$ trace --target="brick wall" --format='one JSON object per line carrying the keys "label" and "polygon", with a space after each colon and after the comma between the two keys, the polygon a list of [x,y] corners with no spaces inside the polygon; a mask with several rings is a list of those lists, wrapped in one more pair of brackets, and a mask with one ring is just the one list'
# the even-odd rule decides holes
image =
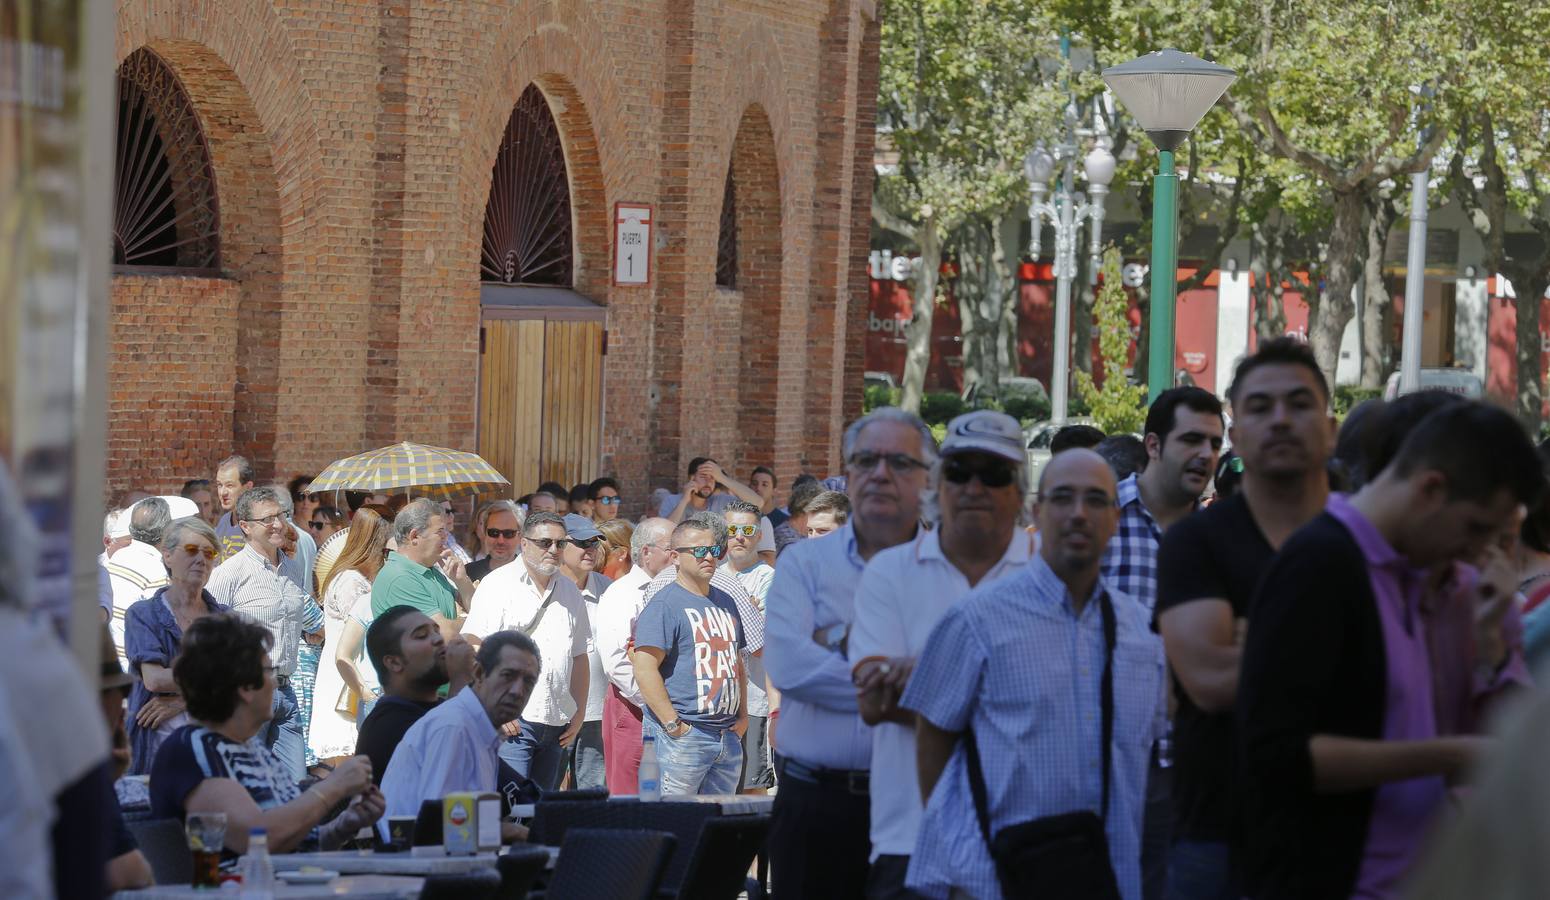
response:
{"label": "brick wall", "polygon": [[[234,447],[252,455],[264,476],[315,470],[340,456],[401,439],[477,447],[479,248],[495,150],[517,98],[530,83],[542,88],[565,140],[575,231],[575,289],[609,309],[609,351],[604,363],[603,466],[642,498],[655,485],[679,485],[688,458],[710,453],[738,471],[773,462],[784,485],[804,466],[830,470],[843,418],[858,410],[860,341],[853,312],[865,308],[866,219],[874,97],[877,29],[871,0],[703,0],[520,2],[497,0],[118,0],[117,57],[152,46],[180,76],[207,131],[222,207],[223,279],[121,276],[114,281],[115,391],[111,485],[119,491],[143,477],[176,481],[202,474]],[[229,371],[211,387],[210,441],[191,450],[134,412],[158,396],[154,379],[122,365],[138,317],[229,308]],[[654,204],[657,244],[652,285],[611,286],[612,205],[621,201]],[[714,287],[716,243],[726,169],[736,159],[743,269],[736,292]]]}

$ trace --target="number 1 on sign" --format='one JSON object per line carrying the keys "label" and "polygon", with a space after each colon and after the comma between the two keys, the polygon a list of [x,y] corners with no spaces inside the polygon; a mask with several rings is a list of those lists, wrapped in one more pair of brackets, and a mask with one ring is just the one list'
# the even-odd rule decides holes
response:
{"label": "number 1 on sign", "polygon": [[627,274],[633,276],[633,253],[626,255],[627,267]]}

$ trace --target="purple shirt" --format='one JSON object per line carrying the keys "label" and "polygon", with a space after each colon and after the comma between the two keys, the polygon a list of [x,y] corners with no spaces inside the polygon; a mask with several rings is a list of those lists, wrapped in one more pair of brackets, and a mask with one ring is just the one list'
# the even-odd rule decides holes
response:
{"label": "purple shirt", "polygon": [[[1367,563],[1372,591],[1376,600],[1385,651],[1387,680],[1383,740],[1423,740],[1437,737],[1433,689],[1425,621],[1420,608],[1424,585],[1422,571],[1415,569],[1343,495],[1331,493],[1325,509],[1351,532]],[[1426,836],[1429,824],[1446,799],[1446,783],[1440,775],[1388,783],[1377,789],[1353,898],[1385,898],[1396,896],[1400,881],[1409,873]]]}

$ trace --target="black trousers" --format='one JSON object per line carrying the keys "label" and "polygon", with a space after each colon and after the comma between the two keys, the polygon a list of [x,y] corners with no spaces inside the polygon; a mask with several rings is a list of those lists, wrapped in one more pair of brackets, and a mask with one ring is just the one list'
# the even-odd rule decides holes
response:
{"label": "black trousers", "polygon": [[775,798],[768,842],[770,858],[771,895],[774,900],[852,900],[865,896],[870,850],[870,801],[868,793],[854,793],[842,784],[817,784],[783,776]]}

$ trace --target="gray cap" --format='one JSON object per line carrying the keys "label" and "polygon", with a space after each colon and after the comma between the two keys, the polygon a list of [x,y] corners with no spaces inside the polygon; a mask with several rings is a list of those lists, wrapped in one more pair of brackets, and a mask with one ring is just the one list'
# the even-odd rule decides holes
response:
{"label": "gray cap", "polygon": [[956,417],[948,423],[946,436],[940,445],[939,454],[945,457],[956,453],[983,452],[1013,461],[1026,463],[1026,451],[1021,427],[1016,419],[1004,413],[988,410],[978,410]]}
{"label": "gray cap", "polygon": [[567,537],[573,540],[588,540],[602,535],[596,527],[592,520],[585,516],[573,513],[563,516]]}

